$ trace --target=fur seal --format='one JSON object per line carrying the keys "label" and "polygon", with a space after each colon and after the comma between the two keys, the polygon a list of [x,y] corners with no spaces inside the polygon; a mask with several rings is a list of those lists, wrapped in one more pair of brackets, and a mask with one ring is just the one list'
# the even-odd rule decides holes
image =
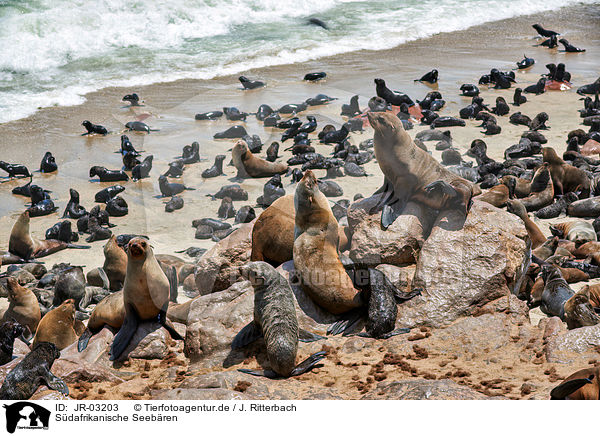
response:
{"label": "fur seal", "polygon": [[434,69],[429,72],[425,74],[419,79],[416,79],[413,81],[418,82],[426,82],[432,84],[433,84],[437,83],[438,79],[438,69]]}
{"label": "fur seal", "polygon": [[179,194],[186,190],[195,190],[195,188],[186,187],[184,184],[176,183],[170,183],[165,175],[161,175],[158,179],[159,183],[159,188],[163,197],[169,196],[171,197],[175,195]]}
{"label": "fur seal", "polygon": [[214,162],[213,166],[207,169],[202,172],[202,178],[210,178],[219,176],[223,174],[223,162],[227,156],[224,155],[217,155]]}
{"label": "fur seal", "polygon": [[128,101],[130,104],[130,106],[141,106],[140,103],[140,99],[137,93],[131,93],[133,94],[128,94],[123,97],[122,100],[123,101]]}
{"label": "fur seal", "polygon": [[486,202],[496,207],[504,207],[509,199],[509,190],[507,186],[501,184],[495,186],[484,192],[477,197],[478,200]]}
{"label": "fur seal", "polygon": [[314,72],[312,73],[308,73],[304,76],[303,80],[308,81],[315,82],[323,79],[328,75],[324,72]]}
{"label": "fur seal", "polygon": [[566,281],[562,276],[558,267],[550,264],[542,265],[541,276],[544,282],[544,288],[541,301],[540,309],[548,316],[557,316],[564,321],[565,310],[564,306],[566,301],[570,299],[575,293],[568,285]]}
{"label": "fur seal", "polygon": [[195,120],[214,120],[219,118],[223,116],[223,112],[221,111],[209,111],[211,112],[199,113],[195,115]]}
{"label": "fur seal", "polygon": [[568,164],[558,156],[555,150],[550,147],[542,147],[543,161],[548,163],[556,195],[562,195],[569,192],[577,192],[580,199],[589,197],[591,185],[590,180],[585,171]]}
{"label": "fur seal", "polygon": [[19,217],[12,228],[9,241],[9,252],[27,260],[46,256],[61,250],[68,248],[77,248],[81,249],[90,248],[89,246],[76,245],[57,240],[41,240],[33,238],[30,233],[30,216],[29,211],[25,210]]}
{"label": "fur seal", "polygon": [[478,96],[480,94],[480,90],[479,89],[476,85],[472,84],[462,84],[460,88],[458,89],[461,91],[461,95],[463,96],[470,97]]}
{"label": "fur seal", "polygon": [[98,176],[100,181],[103,182],[128,181],[129,177],[124,171],[120,170],[109,170],[104,167],[100,166],[94,166],[90,168],[89,175],[90,179],[91,177]]}
{"label": "fur seal", "polygon": [[78,351],[81,352],[86,348],[90,338],[101,330],[106,325],[116,330],[122,327],[125,316],[125,310],[123,300],[123,291],[118,291],[109,295],[99,302],[94,309],[91,314],[86,328],[79,338],[78,345]]}
{"label": "fur seal", "polygon": [[132,181],[137,181],[149,177],[150,172],[152,168],[153,160],[153,155],[149,155],[140,163],[135,166],[132,170]]}
{"label": "fur seal", "polygon": [[472,196],[478,194],[482,191],[475,185],[444,168],[430,155],[414,145],[412,140],[396,117],[388,113],[368,113],[368,119],[375,130],[374,141],[375,155],[385,177],[382,192],[383,207],[381,223],[384,228],[388,227],[402,211],[407,201],[416,201],[434,209],[459,209],[466,215],[470,208]]}
{"label": "fur seal", "polygon": [[95,202],[102,203],[106,203],[115,197],[126,189],[123,185],[114,185],[103,189],[95,194]]}
{"label": "fur seal", "polygon": [[[242,276],[251,282],[254,292],[254,319],[236,335],[232,344],[233,349],[240,348],[263,336],[270,365],[272,371],[257,372],[244,369],[240,371],[248,374],[272,378],[297,376],[311,370],[325,356],[325,352],[317,352],[296,366],[296,358],[300,333],[295,309],[293,293],[287,280],[282,277],[272,266],[264,262],[251,262],[239,268]],[[315,335],[309,334],[309,341],[320,339]]]}
{"label": "fur seal", "polygon": [[213,136],[214,139],[230,139],[241,138],[249,134],[243,126],[237,125],[238,126],[233,126],[226,130],[215,134]]}
{"label": "fur seal", "polygon": [[181,197],[177,196],[173,196],[165,205],[165,211],[170,213],[176,210],[182,209],[184,205],[184,199]]}
{"label": "fur seal", "polygon": [[44,342],[49,342],[55,345],[58,350],[62,350],[76,341],[78,336],[74,328],[75,316],[75,303],[73,299],[69,299],[64,301],[61,305],[48,312],[41,320],[39,324],[33,340],[33,347],[35,348],[37,344]]}
{"label": "fur seal", "polygon": [[600,316],[595,312],[590,300],[589,286],[586,286],[576,293],[564,303],[564,310],[565,312],[564,319],[567,324],[568,329],[573,329],[588,326],[592,326],[600,323]]}
{"label": "fur seal", "polygon": [[592,368],[583,369],[576,372],[567,377],[563,382],[552,390],[550,394],[550,400],[600,400],[600,367],[597,366]]}
{"label": "fur seal", "polygon": [[295,220],[293,254],[294,265],[302,286],[309,296],[320,306],[334,314],[340,314],[363,305],[359,291],[355,289],[350,278],[346,273],[338,255],[339,235],[338,223],[331,211],[328,200],[319,190],[317,180],[312,171],[308,170],[297,186],[294,198],[295,212]]}
{"label": "fur seal", "polygon": [[0,389],[0,399],[5,400],[28,400],[40,386],[44,385],[65,395],[69,395],[69,390],[65,382],[50,372],[54,361],[60,357],[60,352],[54,344],[46,342],[41,342],[16,365],[7,375]]}
{"label": "fur seal", "polygon": [[527,102],[527,97],[522,95],[522,89],[520,88],[516,88],[514,93],[513,96],[513,105],[518,106]]}
{"label": "fur seal", "polygon": [[236,212],[233,205],[232,199],[229,197],[224,197],[218,210],[217,215],[218,217],[222,219],[226,219],[234,217]]}
{"label": "fur seal", "polygon": [[50,228],[46,230],[45,235],[46,240],[53,240],[51,239],[62,241],[68,243],[72,242],[76,242],[80,239],[77,233],[72,231],[71,222],[65,219],[64,221],[57,223]]}
{"label": "fur seal", "polygon": [[32,177],[32,176],[28,169],[24,165],[18,164],[11,164],[0,160],[0,168],[7,172],[9,178],[13,178],[17,176]]}
{"label": "fur seal", "polygon": [[158,129],[151,129],[148,125],[143,122],[139,121],[133,121],[125,124],[126,129],[130,131],[135,131],[148,133],[148,134],[152,131],[158,131]]}
{"label": "fur seal", "polygon": [[521,200],[527,211],[535,211],[552,204],[554,197],[554,189],[548,163],[544,163],[535,173],[531,183],[530,194]]}
{"label": "fur seal", "polygon": [[123,287],[123,302],[125,310],[125,317],[123,323],[112,344],[110,359],[114,360],[120,358],[136,331],[140,321],[144,320],[155,319],[168,330],[173,338],[182,339],[169,322],[166,317],[170,293],[170,289],[173,285],[166,276],[155,257],[148,240],[144,238],[136,237],[129,242],[127,252],[128,261],[125,281]]}
{"label": "fur seal", "polygon": [[8,277],[7,281],[7,285],[9,305],[3,316],[3,321],[7,321],[12,320],[16,321],[29,330],[24,337],[29,337],[34,334],[41,318],[41,314],[39,304],[36,296],[32,291],[20,285],[14,277]]}
{"label": "fur seal", "polygon": [[220,190],[216,194],[212,195],[206,195],[214,198],[212,199],[221,199],[225,197],[230,197],[234,201],[244,201],[248,200],[248,192],[242,188],[239,184],[228,185],[222,186]]}
{"label": "fur seal", "polygon": [[110,216],[115,217],[120,217],[124,216],[128,214],[128,204],[121,196],[117,196],[107,201],[106,206],[106,211]]}
{"label": "fur seal", "polygon": [[46,152],[41,162],[39,171],[42,173],[50,173],[56,171],[57,171],[58,168],[54,157],[50,151]]}
{"label": "fur seal", "polygon": [[414,104],[412,100],[408,95],[390,90],[383,79],[378,78],[374,79],[376,87],[376,92],[377,96],[385,100],[389,104],[396,106],[400,106],[403,102],[410,106]]}
{"label": "fur seal", "polygon": [[94,134],[106,135],[109,133],[108,131],[104,126],[91,123],[88,119],[82,122],[82,126],[88,131],[80,136],[83,136]]}
{"label": "fur seal", "polygon": [[70,194],[70,199],[67,205],[63,214],[62,218],[67,218],[78,219],[88,213],[85,208],[79,204],[80,199],[79,192],[72,188],[69,190]]}
{"label": "fur seal", "polygon": [[578,243],[583,243],[593,241],[597,241],[597,237],[594,229],[591,223],[581,220],[554,224],[549,228],[554,236],[560,236],[570,241]]}
{"label": "fur seal", "polygon": [[288,169],[288,165],[284,163],[275,163],[264,160],[256,156],[251,153],[246,142],[242,140],[239,140],[232,150],[232,157],[234,165],[238,171],[237,177],[251,177],[255,178],[264,177],[270,177],[276,174],[282,174],[286,173]]}
{"label": "fur seal", "polygon": [[[293,225],[295,219],[294,204],[294,195],[287,195],[277,199],[266,209],[262,212],[253,226],[252,235],[252,246],[250,259],[253,261],[265,261],[276,266],[293,258],[293,253],[294,237],[293,232],[283,231]],[[279,231],[272,231],[277,228]]]}
{"label": "fur seal", "polygon": [[554,218],[558,217],[561,213],[565,212],[571,203],[576,202],[578,199],[577,195],[571,192],[564,195],[558,199],[552,204],[543,208],[539,209],[535,214],[536,217],[544,219]]}
{"label": "fur seal", "polygon": [[87,243],[91,242],[108,239],[112,235],[112,231],[108,228],[103,227],[100,223],[100,220],[95,216],[89,215],[87,222],[87,226],[86,230],[90,235],[86,240]]}
{"label": "fur seal", "polygon": [[0,366],[10,362],[13,358],[14,339],[24,336],[25,328],[21,324],[13,320],[3,321],[0,327]]}
{"label": "fur seal", "polygon": [[558,41],[564,46],[565,52],[572,53],[576,53],[585,52],[586,50],[574,46],[570,44],[568,40],[562,38]]}
{"label": "fur seal", "polygon": [[111,291],[117,291],[121,289],[125,279],[127,268],[127,255],[123,249],[118,245],[116,236],[112,235],[104,246],[103,252],[105,260],[104,259],[103,269],[109,280]]}
{"label": "fur seal", "polygon": [[266,86],[264,82],[256,80],[251,80],[244,76],[239,76],[238,80],[240,81],[242,85],[245,90],[250,90],[255,89]]}

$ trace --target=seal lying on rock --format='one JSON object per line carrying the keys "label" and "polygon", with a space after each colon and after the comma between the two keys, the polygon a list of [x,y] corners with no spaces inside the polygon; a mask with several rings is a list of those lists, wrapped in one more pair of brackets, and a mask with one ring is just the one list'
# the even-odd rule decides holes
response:
{"label": "seal lying on rock", "polygon": [[41,385],[45,385],[49,388],[57,391],[65,395],[69,395],[69,390],[65,382],[55,375],[50,371],[54,361],[60,357],[60,352],[55,345],[47,342],[41,342],[29,353],[8,373],[0,390],[0,399],[5,400],[26,400],[30,398]]}
{"label": "seal lying on rock", "polygon": [[264,336],[267,354],[272,370],[263,373],[244,369],[240,371],[245,373],[272,378],[296,376],[309,371],[326,355],[323,351],[314,354],[296,366],[295,364],[299,340],[302,332],[306,343],[323,338],[305,331],[300,332],[295,310],[293,293],[287,280],[283,277],[271,266],[265,262],[251,262],[239,268],[242,276],[249,280],[254,290],[254,320],[242,329],[236,336],[232,344],[232,349],[240,348],[252,342],[260,337]]}
{"label": "seal lying on rock", "polygon": [[471,198],[482,192],[477,186],[446,169],[438,163],[436,159],[416,146],[404,129],[399,119],[391,113],[379,112],[370,112],[368,116],[370,124],[375,129],[374,142],[374,148],[378,163],[385,177],[383,187],[377,192],[383,192],[381,205],[376,206],[370,213],[375,213],[377,208],[383,206],[381,221],[382,227],[387,228],[401,213],[408,201],[415,201],[437,210],[450,209],[458,209],[467,214],[471,204]]}

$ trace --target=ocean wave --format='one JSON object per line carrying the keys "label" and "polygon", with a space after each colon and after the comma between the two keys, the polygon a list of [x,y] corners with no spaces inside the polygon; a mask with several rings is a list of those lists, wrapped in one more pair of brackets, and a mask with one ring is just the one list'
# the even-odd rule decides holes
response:
{"label": "ocean wave", "polygon": [[[487,0],[364,1],[340,0],[134,0],[125,4],[119,0],[10,0],[0,2],[0,123],[30,115],[39,107],[81,104],[86,93],[109,86],[137,86],[186,78],[205,79],[242,72],[253,68],[301,62],[363,49],[378,50],[391,48],[408,41],[428,37],[435,33],[462,30],[474,25],[558,8],[581,1],[559,0]],[[307,17],[318,16],[328,23],[330,31],[306,25]]]}

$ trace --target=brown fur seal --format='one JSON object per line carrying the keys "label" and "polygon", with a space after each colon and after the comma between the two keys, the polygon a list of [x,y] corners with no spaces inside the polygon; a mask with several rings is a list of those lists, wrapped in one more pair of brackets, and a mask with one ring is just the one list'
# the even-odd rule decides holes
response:
{"label": "brown fur seal", "polygon": [[562,195],[568,192],[575,192],[582,191],[578,195],[580,199],[587,198],[590,193],[590,180],[586,173],[581,169],[568,164],[558,156],[555,150],[550,147],[542,147],[543,161],[548,163],[556,195]]}
{"label": "brown fur seal", "polygon": [[0,400],[28,400],[36,391],[40,386],[44,385],[65,395],[69,395],[69,389],[63,380],[51,373],[51,369],[54,361],[60,357],[60,352],[54,344],[45,342],[36,345],[32,351],[25,356],[7,375],[0,389]]}
{"label": "brown fur seal", "polygon": [[493,187],[483,193],[477,197],[478,200],[486,202],[496,207],[503,207],[506,203],[509,198],[509,190],[507,186],[501,184]]}
{"label": "brown fur seal", "polygon": [[534,256],[544,261],[555,253],[559,243],[559,237],[550,237],[541,245],[532,252]]}
{"label": "brown fur seal", "polygon": [[10,276],[7,280],[9,305],[3,317],[3,321],[13,320],[18,322],[30,331],[24,336],[29,337],[35,333],[41,318],[41,314],[38,301],[34,293],[30,290],[18,284],[17,280]]}
{"label": "brown fur seal", "polygon": [[542,267],[541,276],[544,281],[544,289],[542,293],[540,309],[548,316],[557,316],[563,320],[565,319],[565,303],[575,294],[562,276],[557,266],[546,264]]}
{"label": "brown fur seal", "polygon": [[[252,242],[251,261],[264,261],[276,266],[293,259],[293,255],[295,216],[294,195],[287,195],[278,199],[260,214],[253,227],[252,234]],[[338,226],[339,240],[339,248],[341,252],[347,249],[350,241],[347,228],[348,227]]]}
{"label": "brown fur seal", "polygon": [[591,241],[597,241],[597,237],[594,229],[591,223],[581,220],[573,221],[553,224],[550,228],[553,235],[557,236],[561,236],[569,240],[578,243],[583,243]]}
{"label": "brown fur seal", "polygon": [[[326,354],[322,351],[314,354],[300,364],[296,366],[296,358],[300,333],[296,315],[294,297],[288,281],[283,277],[270,265],[265,262],[251,262],[239,268],[242,276],[249,280],[254,290],[254,319],[236,335],[231,348],[240,348],[263,336],[269,361],[272,371],[259,372],[247,370],[239,370],[242,372],[271,378],[296,376],[305,373],[315,366]],[[321,338],[314,335],[310,340],[315,340]]]}
{"label": "brown fur seal", "polygon": [[75,304],[74,300],[70,299],[64,301],[61,305],[48,312],[41,320],[33,340],[33,347],[42,342],[49,342],[54,344],[60,351],[76,341],[78,336],[74,328],[75,316]]}
{"label": "brown fur seal", "polygon": [[527,211],[536,211],[553,203],[554,199],[554,188],[552,179],[550,175],[549,164],[545,163],[538,168],[533,177],[530,189],[530,194],[521,200]]}
{"label": "brown fur seal", "polygon": [[109,295],[103,299],[96,305],[89,318],[86,330],[82,334],[79,339],[78,346],[78,351],[81,352],[86,348],[90,338],[104,328],[106,325],[116,330],[121,327],[125,318],[125,310],[123,302],[123,291],[119,291]]}
{"label": "brown fur seal", "polygon": [[528,196],[531,192],[531,181],[511,175],[506,175],[501,178],[500,181],[509,188],[511,198],[524,198]]}
{"label": "brown fur seal", "polygon": [[551,391],[551,400],[600,400],[600,367],[596,367],[580,370],[567,377],[563,382]]}
{"label": "brown fur seal", "polygon": [[123,300],[125,311],[125,316],[123,324],[114,339],[111,349],[111,360],[118,359],[128,346],[137,329],[139,322],[145,320],[156,320],[168,330],[173,338],[182,339],[167,319],[166,315],[171,291],[171,284],[156,259],[148,240],[137,236],[129,242],[127,251],[128,259],[127,270],[123,290]]}
{"label": "brown fur seal", "polygon": [[545,237],[537,225],[533,222],[529,216],[525,207],[519,200],[508,200],[507,205],[507,210],[521,218],[525,225],[527,232],[532,243],[532,249],[535,249],[542,245],[546,241]]}
{"label": "brown fur seal", "polygon": [[596,314],[593,307],[590,302],[590,296],[589,287],[584,287],[564,303],[564,308],[565,314],[564,318],[569,329],[573,329],[588,326],[592,326],[600,323],[600,316]]}
{"label": "brown fur seal", "polygon": [[279,162],[279,163],[267,161],[258,157],[251,153],[246,142],[242,140],[239,140],[232,149],[232,157],[234,165],[238,171],[237,177],[251,177],[255,178],[264,177],[270,177],[276,174],[283,174],[287,172],[288,166],[286,163]]}
{"label": "brown fur seal", "polygon": [[123,249],[117,244],[117,240],[115,235],[112,235],[105,245],[103,250],[105,259],[103,269],[109,280],[111,291],[117,291],[122,288],[125,278],[127,267],[127,255]]}
{"label": "brown fur seal", "polygon": [[600,284],[596,284],[594,285],[585,285],[588,289],[590,296],[590,301],[591,305],[595,308],[600,308]]}
{"label": "brown fur seal", "polygon": [[328,201],[318,188],[317,180],[312,171],[307,170],[301,181],[297,185],[294,199],[295,207],[295,221],[293,255],[294,265],[302,286],[305,291],[318,305],[334,314],[340,314],[363,305],[360,293],[353,285],[351,279],[346,272],[338,253],[339,235],[338,224],[332,212]]}
{"label": "brown fur seal", "polygon": [[[401,122],[393,113],[379,112],[368,112],[369,123],[375,129],[374,140],[374,147],[376,158],[385,178],[383,187],[381,187],[383,207],[381,225],[386,228],[399,216],[408,201],[416,201],[436,210],[449,209],[457,209],[463,212],[465,216],[470,208],[472,197],[482,192],[479,187],[453,173],[442,166],[430,155],[416,146],[408,134],[404,129]],[[370,212],[375,213],[376,209]]]}

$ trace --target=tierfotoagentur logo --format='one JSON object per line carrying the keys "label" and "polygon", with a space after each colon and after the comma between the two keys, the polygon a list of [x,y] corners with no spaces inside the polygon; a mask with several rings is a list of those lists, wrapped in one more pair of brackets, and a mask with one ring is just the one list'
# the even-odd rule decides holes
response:
{"label": "tierfotoagentur logo", "polygon": [[6,423],[6,428],[9,433],[14,433],[16,429],[22,430],[48,429],[51,412],[45,408],[34,403],[23,401],[7,405],[2,405],[5,409]]}

